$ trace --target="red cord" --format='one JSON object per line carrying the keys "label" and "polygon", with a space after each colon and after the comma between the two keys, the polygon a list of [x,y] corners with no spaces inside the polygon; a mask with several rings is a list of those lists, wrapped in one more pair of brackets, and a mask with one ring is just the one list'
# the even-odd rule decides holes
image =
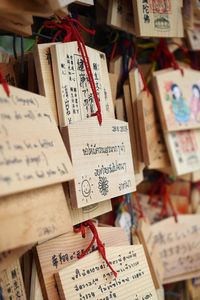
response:
{"label": "red cord", "polygon": [[2,84],[4,90],[8,97],[10,96],[10,91],[9,86],[7,82],[3,76],[1,72],[0,73],[0,84]]}
{"label": "red cord", "polygon": [[[84,257],[89,251],[95,242],[96,240],[98,250],[100,253],[102,257],[105,261],[107,265],[113,273],[116,279],[117,275],[117,273],[112,267],[106,256],[106,252],[105,247],[99,237],[98,232],[95,226],[91,220],[89,220],[80,225],[80,228],[82,227],[81,226],[88,227],[89,227],[92,233],[93,233],[93,237],[90,243],[86,249],[84,251],[78,258],[80,259]],[[75,228],[74,232],[82,232],[82,229]]]}
{"label": "red cord", "polygon": [[48,21],[44,23],[44,28],[58,29],[58,30],[54,35],[52,40],[55,41],[59,34],[65,33],[64,34],[63,42],[77,41],[79,51],[80,51],[87,74],[94,98],[97,109],[97,111],[91,115],[93,116],[97,116],[99,124],[101,125],[102,123],[102,118],[100,102],[98,97],[96,88],[93,75],[92,72],[89,59],[84,41],[80,32],[80,29],[85,31],[93,35],[94,35],[96,31],[85,28],[79,21],[68,16],[67,16],[63,18],[64,19],[59,18],[59,22],[53,21]]}

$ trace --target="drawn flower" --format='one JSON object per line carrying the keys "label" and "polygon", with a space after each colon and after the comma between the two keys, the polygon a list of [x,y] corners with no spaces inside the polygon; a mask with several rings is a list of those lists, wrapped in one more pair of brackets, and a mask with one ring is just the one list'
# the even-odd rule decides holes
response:
{"label": "drawn flower", "polygon": [[109,180],[105,177],[99,177],[99,181],[98,186],[100,193],[104,196],[106,196],[108,193],[109,186],[108,181]]}

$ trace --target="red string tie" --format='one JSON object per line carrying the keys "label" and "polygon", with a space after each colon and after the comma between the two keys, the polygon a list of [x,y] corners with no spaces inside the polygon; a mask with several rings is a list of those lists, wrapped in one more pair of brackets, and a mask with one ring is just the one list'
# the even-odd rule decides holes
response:
{"label": "red string tie", "polygon": [[98,110],[94,113],[92,113],[92,116],[97,116],[98,121],[100,126],[102,123],[102,118],[100,102],[98,97],[95,83],[91,68],[89,59],[84,41],[80,32],[80,30],[84,30],[94,36],[95,32],[96,31],[85,28],[79,21],[68,16],[67,16],[63,18],[59,18],[59,22],[53,21],[51,21],[45,22],[44,27],[58,30],[53,37],[52,41],[55,41],[58,36],[63,33],[64,35],[63,42],[77,41],[79,51],[80,51],[86,71],[91,88],[94,98],[95,103]]}
{"label": "red string tie", "polygon": [[7,82],[3,76],[1,72],[0,73],[0,84],[2,84],[4,90],[8,97],[10,96],[10,91],[9,86]]}
{"label": "red string tie", "polygon": [[[98,232],[95,226],[92,221],[89,220],[81,224],[79,228],[75,228],[74,231],[77,232],[81,232],[82,234],[83,230],[82,227],[89,227],[92,233],[93,233],[93,237],[90,243],[87,248],[83,251],[83,253],[78,256],[79,259],[83,258],[90,250],[96,241],[97,246],[98,250],[102,257],[105,261],[107,265],[110,269],[115,277],[115,278],[117,277],[117,273],[112,267],[106,256],[106,252],[104,244],[102,242],[99,237]],[[82,235],[83,237],[83,234]]]}

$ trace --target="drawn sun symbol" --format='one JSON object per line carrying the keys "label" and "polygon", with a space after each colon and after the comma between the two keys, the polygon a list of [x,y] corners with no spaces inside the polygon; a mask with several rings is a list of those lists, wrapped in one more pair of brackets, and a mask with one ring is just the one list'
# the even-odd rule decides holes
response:
{"label": "drawn sun symbol", "polygon": [[91,194],[93,193],[92,186],[93,188],[93,184],[91,182],[91,177],[88,178],[87,176],[82,176],[82,178],[81,182],[78,183],[79,187],[79,193],[80,191],[83,197],[83,199],[81,200],[88,202],[89,198],[91,201],[92,197]]}
{"label": "drawn sun symbol", "polygon": [[106,196],[108,193],[109,187],[109,183],[107,178],[105,177],[99,177],[99,181],[98,186],[100,193],[104,196]]}

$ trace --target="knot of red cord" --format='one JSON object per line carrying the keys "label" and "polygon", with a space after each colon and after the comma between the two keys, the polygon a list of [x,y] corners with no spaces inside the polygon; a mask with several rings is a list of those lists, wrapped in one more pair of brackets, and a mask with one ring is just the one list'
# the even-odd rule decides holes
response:
{"label": "knot of red cord", "polygon": [[164,216],[168,216],[168,205],[171,209],[173,217],[174,215],[175,222],[177,222],[177,214],[173,204],[171,200],[170,194],[168,190],[166,181],[164,175],[161,175],[155,182],[150,189],[149,192],[150,204],[152,204],[153,197],[156,193],[157,197],[157,205],[154,200],[154,206],[158,206],[158,201],[162,200],[162,208],[160,214],[160,216],[161,220]]}
{"label": "knot of red cord", "polygon": [[89,245],[88,246],[78,258],[80,259],[84,257],[90,250],[96,241],[97,247],[97,248],[102,257],[105,261],[107,265],[110,269],[116,278],[117,277],[117,273],[112,267],[106,256],[106,252],[104,244],[102,242],[99,237],[98,232],[93,222],[89,220],[81,224],[80,225],[79,227],[75,228],[74,229],[75,232],[80,232],[82,233],[82,237],[85,237],[85,228],[88,227],[90,227],[89,228],[93,234],[93,237]]}
{"label": "knot of red cord", "polygon": [[9,86],[7,82],[3,76],[1,72],[0,73],[0,84],[2,84],[4,90],[8,97],[10,95],[10,91]]}
{"label": "knot of red cord", "polygon": [[53,42],[55,42],[58,36],[62,35],[63,33],[63,42],[66,42],[77,41],[78,46],[78,50],[80,51],[86,71],[91,88],[96,106],[97,110],[95,114],[97,117],[100,126],[102,123],[102,118],[100,102],[98,97],[95,83],[91,68],[89,59],[86,47],[82,36],[80,32],[82,30],[94,36],[95,32],[96,31],[88,29],[85,27],[77,20],[68,16],[67,16],[63,18],[59,18],[56,22],[55,20],[45,22],[44,24],[44,28],[47,28],[57,30],[52,39]]}
{"label": "knot of red cord", "polygon": [[178,64],[174,55],[174,54],[169,51],[166,40],[161,38],[153,54],[152,55],[152,59],[155,61],[159,61],[161,65],[162,70],[163,69],[172,67],[173,68],[176,70],[180,70],[181,74],[184,75],[184,72],[182,68],[180,68],[179,64]]}

